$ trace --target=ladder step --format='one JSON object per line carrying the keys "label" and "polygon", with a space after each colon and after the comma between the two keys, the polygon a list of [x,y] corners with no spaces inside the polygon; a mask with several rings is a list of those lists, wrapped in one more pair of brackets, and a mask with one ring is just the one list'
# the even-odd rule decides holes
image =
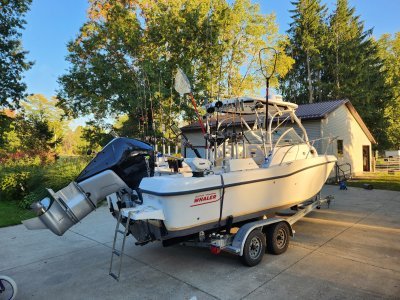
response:
{"label": "ladder step", "polygon": [[[123,220],[122,214],[121,211],[116,225],[116,226],[114,234],[113,246],[112,247],[112,252],[109,271],[109,275],[115,279],[115,280],[119,281],[120,274],[122,263],[123,254],[126,238],[129,232],[128,227],[125,227],[124,230],[121,230],[120,227],[122,224],[121,220]],[[118,275],[112,272],[113,266],[113,260],[115,259],[114,255],[118,256],[120,257],[118,265]],[[116,245],[117,235],[119,233],[123,235],[123,236],[121,249],[119,250],[116,249]]]}
{"label": "ladder step", "polygon": [[119,281],[119,277],[112,272],[111,272],[108,274],[116,280]]}

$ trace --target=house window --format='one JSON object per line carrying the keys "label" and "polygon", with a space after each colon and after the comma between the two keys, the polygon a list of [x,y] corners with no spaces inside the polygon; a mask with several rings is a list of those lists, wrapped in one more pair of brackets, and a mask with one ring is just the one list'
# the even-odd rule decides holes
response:
{"label": "house window", "polygon": [[338,157],[342,157],[343,155],[343,140],[337,140],[337,153]]}

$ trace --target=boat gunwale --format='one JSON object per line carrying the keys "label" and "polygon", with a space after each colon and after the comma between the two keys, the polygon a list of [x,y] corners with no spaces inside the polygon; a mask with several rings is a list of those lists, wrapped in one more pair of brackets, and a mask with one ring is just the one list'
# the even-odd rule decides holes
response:
{"label": "boat gunwale", "polygon": [[219,189],[226,188],[243,185],[278,179],[288,177],[308,169],[336,162],[338,160],[332,160],[310,166],[294,171],[294,172],[282,175],[264,178],[247,181],[244,181],[235,183],[231,183],[222,185],[222,184],[210,187],[182,191],[168,192],[159,192],[148,190],[142,189],[139,187],[138,191],[142,194],[146,194],[158,196],[177,196],[197,193],[214,190]]}

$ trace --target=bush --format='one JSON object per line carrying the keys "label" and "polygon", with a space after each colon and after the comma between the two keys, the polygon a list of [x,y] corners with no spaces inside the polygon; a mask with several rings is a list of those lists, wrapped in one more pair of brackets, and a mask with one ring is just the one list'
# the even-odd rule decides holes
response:
{"label": "bush", "polygon": [[79,157],[61,158],[54,162],[45,164],[42,157],[37,156],[32,158],[25,158],[17,160],[7,160],[0,168],[0,199],[7,201],[16,201],[20,207],[27,208],[34,202],[38,201],[47,196],[46,188],[50,188],[56,191],[64,187],[74,180],[86,165],[89,159]]}
{"label": "bush", "polygon": [[16,172],[14,173],[9,173],[5,174],[0,183],[0,191],[6,199],[21,199],[26,195],[27,191],[27,184],[29,179],[30,173],[28,172]]}
{"label": "bush", "polygon": [[67,185],[76,178],[87,164],[88,163],[88,159],[80,157],[66,157],[58,160],[55,164],[47,165],[45,171],[44,180],[46,184],[46,187],[51,188],[55,191],[59,190]]}
{"label": "bush", "polygon": [[54,162],[57,157],[57,155],[55,152],[49,151],[34,152],[20,151],[9,153],[4,151],[0,151],[0,163],[5,166],[20,166],[33,165],[46,164]]}
{"label": "bush", "polygon": [[18,206],[22,208],[30,208],[30,205],[35,202],[39,201],[44,198],[48,196],[47,190],[45,189],[46,188],[40,187],[31,192],[25,196],[18,202]]}
{"label": "bush", "polygon": [[38,157],[32,157],[30,158],[17,156],[18,158],[9,159],[3,163],[0,169],[0,199],[6,201],[16,201],[18,204],[22,202],[24,198],[34,189],[42,184],[43,180],[43,167],[41,163],[41,159]]}

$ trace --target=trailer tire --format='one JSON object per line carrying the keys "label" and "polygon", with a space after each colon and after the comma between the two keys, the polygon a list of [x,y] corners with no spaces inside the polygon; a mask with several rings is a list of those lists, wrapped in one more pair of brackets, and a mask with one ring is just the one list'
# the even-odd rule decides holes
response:
{"label": "trailer tire", "polygon": [[287,249],[289,244],[289,238],[290,232],[288,224],[285,222],[280,222],[272,224],[271,225],[267,227],[266,234],[267,244],[266,246],[269,253],[277,255],[284,253]]}
{"label": "trailer tire", "polygon": [[243,251],[243,255],[241,257],[242,263],[246,265],[251,267],[256,265],[260,263],[262,259],[265,252],[266,244],[266,238],[264,233],[260,229],[255,229],[249,234],[246,240]]}

